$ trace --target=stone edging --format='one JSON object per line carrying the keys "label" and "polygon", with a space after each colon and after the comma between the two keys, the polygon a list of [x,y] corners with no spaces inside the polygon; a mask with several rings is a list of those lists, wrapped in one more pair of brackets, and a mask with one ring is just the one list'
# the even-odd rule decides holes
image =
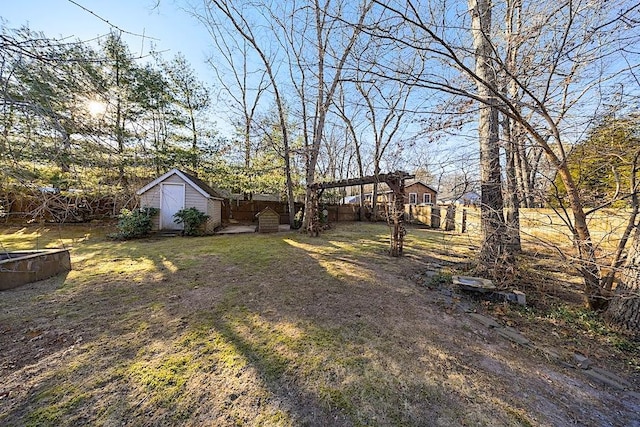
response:
{"label": "stone edging", "polygon": [[618,390],[625,391],[630,395],[640,399],[640,393],[635,392],[632,385],[626,380],[606,370],[593,365],[592,361],[586,357],[578,353],[573,353],[573,356],[552,347],[547,347],[534,343],[524,336],[517,330],[508,326],[504,326],[497,322],[494,318],[477,313],[466,311],[467,315],[477,322],[489,329],[495,330],[498,335],[510,341],[527,348],[540,352],[549,360],[553,361],[562,366],[567,368],[576,369],[591,379]]}

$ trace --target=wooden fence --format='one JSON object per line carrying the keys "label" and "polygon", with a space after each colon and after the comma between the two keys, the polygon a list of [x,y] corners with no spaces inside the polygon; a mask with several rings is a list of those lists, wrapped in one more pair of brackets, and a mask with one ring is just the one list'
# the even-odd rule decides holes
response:
{"label": "wooden fence", "polygon": [[[289,224],[289,217],[288,206],[286,202],[264,201],[255,201],[225,200],[223,207],[222,218],[226,221],[237,221],[243,223],[248,223],[257,222],[256,214],[269,207],[275,211],[280,215],[280,224]],[[359,206],[353,205],[322,205],[321,211],[327,210],[328,222],[336,222],[365,220],[364,214],[360,212]],[[300,210],[304,210],[304,204],[300,203],[295,203],[296,214]]]}
{"label": "wooden fence", "polygon": [[[224,200],[222,208],[222,218],[224,222],[235,221],[242,223],[252,223],[257,222],[256,214],[257,214],[267,207],[269,207],[279,214],[281,224],[288,224],[290,216],[287,203],[274,201],[232,200]],[[295,203],[296,213],[305,206],[301,203]]]}
{"label": "wooden fence", "polygon": [[[460,206],[452,207],[430,206],[406,206],[405,211],[405,216],[408,222],[424,224],[433,228],[472,234],[480,232],[480,209],[476,207],[466,207]],[[524,208],[519,210],[521,235],[525,237],[536,238],[555,241],[571,241],[572,237],[565,221],[559,214],[552,209],[546,208]],[[593,242],[606,245],[615,244],[626,226],[629,216],[629,210],[602,210],[590,215],[588,222]],[[573,215],[569,214],[571,221]]]}

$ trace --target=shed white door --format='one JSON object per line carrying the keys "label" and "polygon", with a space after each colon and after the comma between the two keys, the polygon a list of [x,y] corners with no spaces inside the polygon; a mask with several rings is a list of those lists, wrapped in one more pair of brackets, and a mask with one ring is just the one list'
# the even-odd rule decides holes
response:
{"label": "shed white door", "polygon": [[163,183],[161,186],[161,196],[160,219],[160,228],[164,230],[179,230],[183,229],[183,224],[179,224],[175,223],[173,216],[175,213],[184,208],[185,200],[185,186],[182,184],[173,184]]}

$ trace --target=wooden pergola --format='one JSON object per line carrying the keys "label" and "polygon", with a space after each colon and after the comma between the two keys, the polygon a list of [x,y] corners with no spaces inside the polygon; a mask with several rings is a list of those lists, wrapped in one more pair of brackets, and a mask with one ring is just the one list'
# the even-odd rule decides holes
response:
{"label": "wooden pergola", "polygon": [[307,230],[310,236],[318,236],[320,232],[319,199],[325,189],[338,188],[344,187],[378,183],[386,183],[392,192],[393,196],[392,201],[392,209],[390,210],[389,221],[393,226],[391,240],[390,255],[396,257],[401,256],[403,251],[403,243],[405,232],[403,224],[404,220],[404,200],[405,196],[404,187],[404,180],[416,177],[402,171],[397,171],[389,173],[357,178],[345,179],[331,182],[313,183],[308,185],[310,192],[310,217],[307,223]]}

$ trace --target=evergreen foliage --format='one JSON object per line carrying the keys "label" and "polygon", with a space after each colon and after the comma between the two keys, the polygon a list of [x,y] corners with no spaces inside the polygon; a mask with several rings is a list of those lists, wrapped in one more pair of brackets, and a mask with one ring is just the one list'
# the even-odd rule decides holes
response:
{"label": "evergreen foliage", "polygon": [[[603,206],[618,208],[629,207],[629,197],[634,190],[630,186],[631,173],[634,166],[635,157],[640,149],[640,122],[637,117],[629,116],[624,118],[607,117],[591,130],[586,139],[574,146],[568,157],[571,173],[580,191],[581,197],[585,201],[585,205],[593,208]],[[566,191],[561,179],[557,176],[551,200],[556,202],[566,197]]]}
{"label": "evergreen foliage", "polygon": [[204,225],[210,216],[193,207],[190,208],[186,208],[179,211],[174,214],[175,222],[179,224],[184,224],[184,234],[188,236],[194,236],[203,234],[203,229]]}
{"label": "evergreen foliage", "polygon": [[148,207],[133,210],[123,209],[121,210],[117,227],[118,232],[109,236],[112,238],[122,240],[134,239],[143,237],[149,234],[152,228],[152,218],[159,213],[159,209]]}

